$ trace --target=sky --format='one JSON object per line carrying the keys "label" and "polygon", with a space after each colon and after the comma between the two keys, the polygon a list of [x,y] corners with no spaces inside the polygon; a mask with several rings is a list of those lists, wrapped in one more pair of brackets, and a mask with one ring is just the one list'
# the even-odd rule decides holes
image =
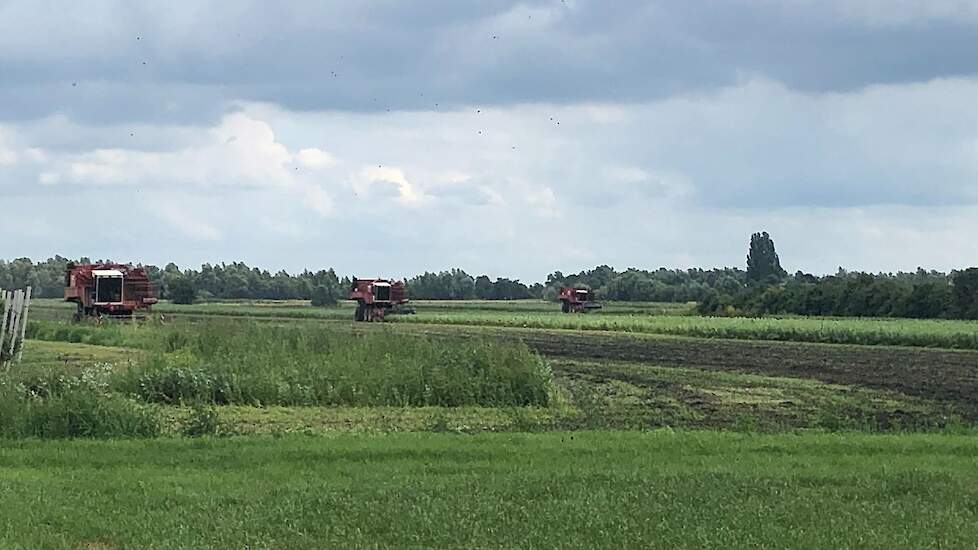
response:
{"label": "sky", "polygon": [[619,269],[743,266],[751,232],[770,232],[787,271],[954,269],[978,264],[978,0],[692,0],[400,1],[90,1],[0,0],[0,258],[66,256],[185,266],[240,261],[275,271],[335,267],[342,275],[403,276],[458,267],[470,273],[539,281],[555,270],[575,272],[605,263]]}

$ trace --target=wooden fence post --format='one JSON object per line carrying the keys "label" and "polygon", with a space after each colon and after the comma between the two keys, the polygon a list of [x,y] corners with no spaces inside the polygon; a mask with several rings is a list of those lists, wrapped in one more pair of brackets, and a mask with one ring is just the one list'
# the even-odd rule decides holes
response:
{"label": "wooden fence post", "polygon": [[26,290],[10,291],[0,290],[0,299],[4,301],[3,313],[0,320],[0,369],[8,370],[15,357],[18,362],[22,359],[32,289],[29,286]]}
{"label": "wooden fence post", "polygon": [[[5,348],[6,336],[6,330],[8,322],[8,318],[12,305],[12,293],[4,290],[0,290],[0,299],[2,299],[4,303],[3,314],[1,319],[0,317],[0,357],[2,357]],[[5,361],[0,358],[0,367],[4,366]]]}
{"label": "wooden fence post", "polygon": [[9,367],[13,354],[13,347],[17,330],[17,313],[19,309],[20,291],[13,291],[9,293],[5,302],[9,304],[9,308],[5,306],[9,313],[7,323],[2,340],[0,340],[0,357],[0,366],[5,370]]}
{"label": "wooden fence post", "polygon": [[26,290],[25,301],[22,312],[21,329],[19,348],[17,348],[17,360],[19,363],[22,359],[23,353],[23,349],[25,345],[25,340],[28,317],[32,292],[32,289],[29,285]]}

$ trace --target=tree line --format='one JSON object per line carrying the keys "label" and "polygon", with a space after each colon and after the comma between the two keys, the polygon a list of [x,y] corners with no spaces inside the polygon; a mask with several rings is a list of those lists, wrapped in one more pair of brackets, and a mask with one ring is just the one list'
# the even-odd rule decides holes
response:
{"label": "tree line", "polygon": [[[588,271],[566,275],[557,270],[548,276],[545,283],[524,283],[519,280],[502,277],[492,279],[486,275],[473,276],[460,269],[424,273],[405,280],[409,295],[413,299],[447,300],[468,299],[501,300],[528,299],[554,299],[560,287],[580,285],[595,289],[601,299],[625,301],[695,302],[705,300],[715,288],[730,294],[745,284],[747,274],[741,269],[640,270],[635,268],[619,272],[605,264]],[[186,303],[198,300],[229,299],[311,300],[318,305],[331,304],[345,297],[351,282],[351,277],[339,277],[333,269],[303,272],[296,274],[280,271],[273,273],[238,262],[227,264],[204,264],[198,269],[182,269],[171,262],[161,269],[152,265],[144,266],[150,279],[159,289],[162,298]],[[39,297],[54,298],[63,296],[64,272],[69,259],[57,256],[40,263],[24,258],[7,262],[0,259],[0,287],[16,288],[31,285]],[[99,263],[103,261],[81,258],[75,263]]]}
{"label": "tree line", "polygon": [[[799,271],[790,276],[782,266],[772,238],[764,232],[751,235],[745,268],[626,270],[618,271],[606,264],[574,274],[551,273],[543,283],[526,284],[516,279],[473,276],[460,269],[425,273],[406,279],[409,296],[414,299],[451,300],[466,299],[502,300],[525,299],[554,299],[561,286],[576,286],[594,289],[599,300],[671,302],[697,302],[700,313],[726,315],[792,314],[807,315],[978,319],[978,267],[945,273],[920,269],[911,273],[872,273],[839,271],[833,275],[817,276]],[[145,266],[152,282],[159,288],[161,297],[180,303],[220,299],[310,300],[314,305],[330,305],[345,297],[352,278],[338,276],[333,268],[291,274],[283,270],[274,273],[238,262],[202,265],[199,269],[182,269],[172,262],[163,267]],[[53,298],[62,297],[67,258],[57,256],[39,263],[23,257],[9,262],[0,259],[0,288],[34,287],[37,297]],[[98,263],[82,257],[77,263]]]}
{"label": "tree line", "polygon": [[714,289],[698,305],[699,312],[705,314],[744,315],[789,314],[818,316],[978,319],[978,268],[958,270],[948,274],[920,269],[911,273],[880,273],[848,272],[841,268],[833,275],[817,276],[799,271],[791,276],[782,268],[773,241],[767,233],[757,233],[752,236],[747,259],[746,284],[738,289]]}
{"label": "tree line", "polygon": [[[345,297],[353,279],[347,276],[339,277],[333,268],[290,274],[283,270],[273,273],[238,262],[227,264],[204,264],[198,269],[182,269],[172,262],[161,268],[152,265],[144,266],[151,281],[159,290],[160,297],[179,303],[191,303],[195,301],[234,299],[277,300],[311,300],[314,305],[330,305]],[[437,273],[425,273],[406,280],[409,296],[415,299],[474,299],[503,300],[539,298],[544,290],[541,284],[527,285],[517,280],[502,278],[491,279],[485,275],[473,277],[458,269]],[[47,298],[60,298],[63,294],[66,265],[73,260],[60,256],[55,256],[39,263],[25,257],[8,262],[0,259],[0,288],[34,287],[35,296]],[[111,262],[107,260],[92,261],[88,257],[73,261],[78,264]]]}

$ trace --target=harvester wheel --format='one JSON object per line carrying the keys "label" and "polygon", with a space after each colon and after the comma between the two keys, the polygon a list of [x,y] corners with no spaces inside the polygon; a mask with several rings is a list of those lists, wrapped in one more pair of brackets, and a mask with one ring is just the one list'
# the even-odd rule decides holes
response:
{"label": "harvester wheel", "polygon": [[569,313],[570,311],[570,306],[568,302],[566,301],[562,301],[562,306],[561,306],[563,314],[564,313]]}
{"label": "harvester wheel", "polygon": [[360,322],[365,321],[365,313],[363,305],[358,305],[357,309],[356,309],[354,317],[355,321]]}

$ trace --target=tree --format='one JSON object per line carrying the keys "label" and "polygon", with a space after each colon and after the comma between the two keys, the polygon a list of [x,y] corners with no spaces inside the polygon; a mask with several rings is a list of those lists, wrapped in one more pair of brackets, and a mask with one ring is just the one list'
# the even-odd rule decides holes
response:
{"label": "tree", "polygon": [[311,276],[315,281],[315,285],[312,291],[311,300],[311,305],[319,307],[325,306],[329,306],[337,304],[343,288],[333,268],[328,270],[322,270]]}
{"label": "tree", "polygon": [[338,297],[333,286],[327,285],[319,285],[312,290],[311,305],[316,307],[331,306],[337,304],[338,300]]}
{"label": "tree", "polygon": [[175,304],[193,304],[197,297],[197,288],[189,276],[185,275],[180,275],[169,278],[168,289],[170,299]]}
{"label": "tree", "polygon": [[747,279],[749,284],[760,284],[765,285],[772,284],[782,281],[787,277],[787,273],[781,266],[773,241],[767,232],[753,234],[751,238],[750,247],[747,259]]}
{"label": "tree", "polygon": [[953,290],[952,294],[953,306],[953,312],[956,317],[966,319],[978,319],[978,268],[970,268],[953,274]]}
{"label": "tree", "polygon": [[491,297],[493,286],[491,279],[485,275],[480,275],[475,279],[474,286],[474,293],[476,298],[485,300]]}

